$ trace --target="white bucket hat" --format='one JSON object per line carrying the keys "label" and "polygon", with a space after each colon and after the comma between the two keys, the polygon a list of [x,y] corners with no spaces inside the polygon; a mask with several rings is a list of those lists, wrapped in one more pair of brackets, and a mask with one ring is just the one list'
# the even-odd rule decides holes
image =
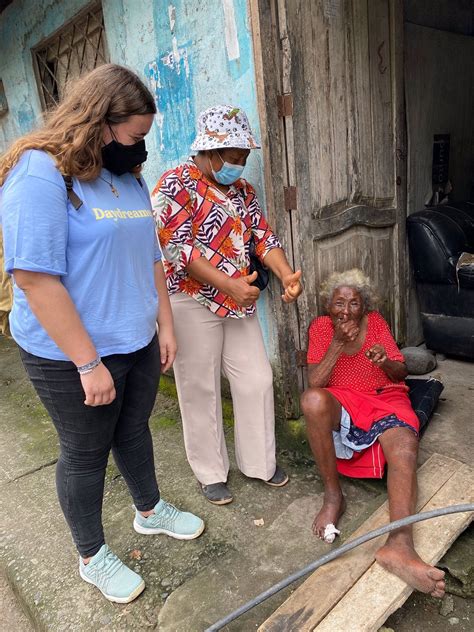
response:
{"label": "white bucket hat", "polygon": [[247,116],[243,110],[238,107],[227,105],[220,105],[208,108],[199,115],[198,120],[198,133],[196,138],[191,146],[191,150],[209,150],[221,148],[232,148],[253,149],[260,148],[260,145],[254,136],[251,129]]}

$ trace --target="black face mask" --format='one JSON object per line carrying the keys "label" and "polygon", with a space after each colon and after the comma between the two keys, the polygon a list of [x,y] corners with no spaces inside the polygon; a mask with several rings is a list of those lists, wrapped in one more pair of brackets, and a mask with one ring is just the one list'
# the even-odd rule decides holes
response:
{"label": "black face mask", "polygon": [[113,173],[119,176],[131,171],[135,167],[145,162],[148,154],[146,150],[145,140],[142,140],[132,145],[125,145],[115,140],[102,147],[102,158],[103,166]]}

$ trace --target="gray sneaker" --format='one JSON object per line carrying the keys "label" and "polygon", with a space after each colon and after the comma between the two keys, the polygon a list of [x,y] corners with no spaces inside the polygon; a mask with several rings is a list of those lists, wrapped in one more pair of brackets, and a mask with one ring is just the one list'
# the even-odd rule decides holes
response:
{"label": "gray sneaker", "polygon": [[288,476],[282,468],[277,464],[275,472],[271,479],[265,482],[269,485],[275,487],[281,487],[287,484],[289,480]]}
{"label": "gray sneaker", "polygon": [[205,497],[212,503],[218,505],[223,505],[232,502],[233,497],[225,483],[224,482],[217,483],[206,485],[199,483],[202,492]]}

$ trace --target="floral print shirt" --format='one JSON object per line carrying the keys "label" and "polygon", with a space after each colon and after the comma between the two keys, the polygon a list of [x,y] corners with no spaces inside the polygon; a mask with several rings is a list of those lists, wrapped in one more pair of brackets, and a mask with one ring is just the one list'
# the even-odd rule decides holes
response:
{"label": "floral print shirt", "polygon": [[220,191],[206,178],[190,158],[187,162],[167,172],[161,177],[152,193],[152,205],[163,256],[169,294],[184,292],[219,316],[240,318],[252,315],[255,311],[255,304],[248,307],[238,306],[231,298],[212,286],[201,283],[188,275],[186,267],[199,257],[205,257],[215,267],[234,279],[249,272],[249,240],[253,234],[257,254],[262,261],[272,248],[281,248],[281,244],[266,222],[252,186],[241,178],[231,186],[226,194]]}

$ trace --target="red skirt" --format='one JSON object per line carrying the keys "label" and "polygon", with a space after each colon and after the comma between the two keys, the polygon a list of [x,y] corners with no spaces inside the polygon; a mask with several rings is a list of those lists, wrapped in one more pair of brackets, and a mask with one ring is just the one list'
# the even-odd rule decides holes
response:
{"label": "red skirt", "polygon": [[[394,414],[399,420],[404,422],[418,432],[419,428],[419,421],[412,407],[406,390],[399,387],[384,389],[379,395],[375,392],[365,393],[348,388],[328,387],[325,389],[336,398],[347,411],[351,419],[352,424],[365,431],[369,431],[373,424],[386,416]],[[378,440],[369,447],[354,453],[350,459],[337,459],[337,469],[343,475],[356,478],[382,478],[386,461],[381,445]]]}

